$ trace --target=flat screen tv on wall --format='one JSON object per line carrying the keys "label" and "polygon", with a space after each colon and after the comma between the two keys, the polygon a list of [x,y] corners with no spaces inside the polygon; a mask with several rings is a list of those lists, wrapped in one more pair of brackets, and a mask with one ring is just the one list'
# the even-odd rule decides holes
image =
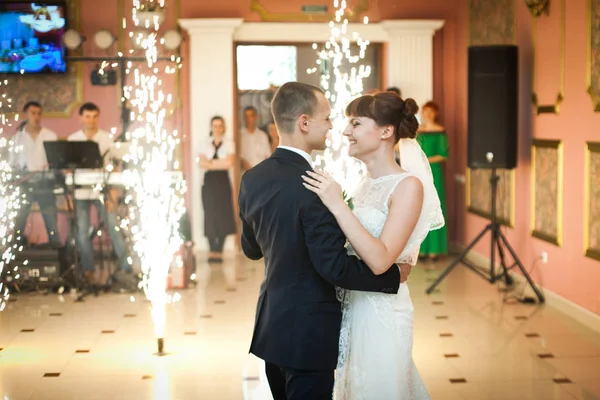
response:
{"label": "flat screen tv on wall", "polygon": [[29,1],[1,1],[0,6],[0,74],[14,74],[65,73],[67,69],[66,56],[66,49],[63,42],[63,37],[67,29],[66,8],[66,2],[36,3]]}

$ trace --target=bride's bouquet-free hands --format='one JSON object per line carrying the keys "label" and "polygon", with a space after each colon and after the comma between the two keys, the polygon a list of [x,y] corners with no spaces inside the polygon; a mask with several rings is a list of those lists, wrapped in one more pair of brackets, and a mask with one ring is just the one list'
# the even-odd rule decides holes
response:
{"label": "bride's bouquet-free hands", "polygon": [[348,206],[351,210],[353,207],[352,200],[342,189],[339,183],[338,183],[327,173],[320,171],[307,171],[307,176],[302,176],[304,181],[303,185],[309,190],[317,194],[320,198],[325,206],[332,212],[341,209],[339,208]]}

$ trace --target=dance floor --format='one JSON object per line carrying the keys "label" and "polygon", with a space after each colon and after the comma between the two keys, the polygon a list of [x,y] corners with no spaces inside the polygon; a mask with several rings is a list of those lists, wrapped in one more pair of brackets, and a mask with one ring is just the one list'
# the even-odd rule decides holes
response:
{"label": "dance floor", "polygon": [[[230,255],[223,265],[213,266],[200,262],[197,271],[197,286],[178,292],[181,300],[168,306],[165,345],[166,355],[158,358],[149,305],[142,294],[130,295],[102,294],[77,304],[71,295],[23,294],[12,296],[7,308],[0,315],[0,400],[43,399],[102,399],[207,399],[212,400],[271,399],[260,360],[248,354],[258,290],[263,276],[263,264]],[[548,306],[527,305],[504,300],[508,295],[464,268],[457,268],[440,286],[438,292],[426,296],[424,290],[446,265],[440,262],[425,269],[425,264],[414,268],[409,283],[416,314],[414,358],[433,399],[461,400],[600,399],[600,335]]]}

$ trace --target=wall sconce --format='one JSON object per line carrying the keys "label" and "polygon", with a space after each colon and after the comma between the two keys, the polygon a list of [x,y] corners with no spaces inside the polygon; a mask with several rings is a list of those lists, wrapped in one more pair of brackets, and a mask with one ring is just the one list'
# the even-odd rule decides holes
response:
{"label": "wall sconce", "polygon": [[63,42],[67,48],[67,49],[71,50],[75,50],[80,47],[85,39],[80,33],[73,29],[68,29],[65,33],[63,37]]}
{"label": "wall sconce", "polygon": [[115,41],[115,38],[111,32],[107,30],[100,30],[94,34],[94,42],[98,48],[105,50],[111,47]]}
{"label": "wall sconce", "polygon": [[537,17],[541,16],[542,14],[549,15],[549,10],[550,0],[524,0],[532,16]]}
{"label": "wall sconce", "polygon": [[160,42],[165,48],[169,50],[173,50],[177,49],[180,45],[182,41],[182,37],[178,30],[173,29],[165,32]]}
{"label": "wall sconce", "polygon": [[[63,37],[63,42],[66,48],[70,50],[77,50],[82,44],[87,39],[77,31],[73,29],[68,29],[65,33]],[[115,41],[115,37],[110,31],[106,30],[100,30],[96,32],[93,38],[94,44],[99,48],[104,50],[109,48],[113,45]]]}

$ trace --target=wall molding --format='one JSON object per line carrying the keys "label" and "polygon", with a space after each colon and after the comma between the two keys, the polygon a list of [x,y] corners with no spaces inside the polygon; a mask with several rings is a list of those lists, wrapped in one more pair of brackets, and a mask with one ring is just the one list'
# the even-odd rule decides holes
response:
{"label": "wall molding", "polygon": [[594,112],[600,112],[600,89],[595,79],[598,75],[598,69],[600,69],[600,65],[594,57],[592,49],[599,41],[600,32],[596,32],[595,28],[598,28],[597,18],[594,18],[594,12],[596,11],[596,7],[600,7],[600,0],[587,0],[587,60],[586,64],[587,74],[587,92],[590,96],[593,106]]}
{"label": "wall molding", "polygon": [[537,115],[544,113],[556,114],[560,114],[560,106],[564,99],[565,87],[565,69],[566,59],[565,55],[566,39],[566,27],[565,4],[566,0],[561,0],[560,17],[560,53],[559,57],[560,61],[559,78],[559,88],[554,103],[540,104],[536,89],[536,68],[536,56],[538,19],[543,17],[532,16],[532,96],[532,101]]}
{"label": "wall molding", "polygon": [[[262,21],[269,22],[328,22],[334,18],[335,18],[335,10],[333,13],[330,11],[323,13],[288,12],[283,13],[279,12],[270,12],[267,7],[261,3],[261,0],[251,0],[250,8],[259,14]],[[352,12],[349,21],[357,21],[361,15],[369,9],[369,0],[359,0],[355,6],[351,10]]]}

